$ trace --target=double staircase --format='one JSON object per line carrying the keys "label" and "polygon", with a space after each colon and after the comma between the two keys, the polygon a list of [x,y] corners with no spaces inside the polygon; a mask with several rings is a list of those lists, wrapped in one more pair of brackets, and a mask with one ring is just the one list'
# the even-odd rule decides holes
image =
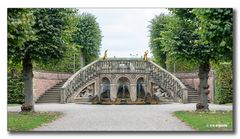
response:
{"label": "double staircase", "polygon": [[[120,73],[127,74],[125,73],[134,74],[138,73],[140,74],[144,73],[145,74],[149,74],[151,79],[158,85],[162,87],[165,91],[171,92],[174,102],[187,103],[199,103],[199,96],[196,90],[192,87],[187,84],[183,84],[178,78],[155,63],[151,61],[144,61],[141,59],[109,59],[107,60],[97,60],[84,67],[70,77],[67,81],[65,80],[57,84],[48,90],[36,100],[36,103],[67,103],[72,102],[71,97],[79,90],[84,87],[93,80],[100,74],[111,74]],[[88,98],[82,98],[75,101],[78,103],[82,103],[84,100],[84,103],[88,103],[92,100]],[[107,99],[105,103],[109,103]],[[160,101],[165,102],[165,99]],[[142,103],[141,100],[137,102]]]}
{"label": "double staircase", "polygon": [[66,81],[67,80],[63,80],[63,81],[58,83],[46,91],[45,92],[44,94],[39,97],[36,101],[36,103],[60,103],[60,98],[61,100],[60,96],[60,92],[61,88]]}

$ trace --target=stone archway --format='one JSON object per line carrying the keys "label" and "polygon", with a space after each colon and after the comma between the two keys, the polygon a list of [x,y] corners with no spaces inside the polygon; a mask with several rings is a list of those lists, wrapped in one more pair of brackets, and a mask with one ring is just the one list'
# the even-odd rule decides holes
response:
{"label": "stone archway", "polygon": [[123,101],[126,101],[126,99],[130,98],[130,80],[126,77],[120,77],[117,82],[117,98],[120,98],[122,102]]}
{"label": "stone archway", "polygon": [[110,81],[107,77],[103,77],[101,80],[101,82],[100,87],[101,85],[100,91],[101,89],[100,94],[100,98],[103,99],[107,99],[105,98],[109,99],[108,98],[110,99]]}
{"label": "stone archway", "polygon": [[144,91],[146,91],[144,86],[145,86],[144,78],[142,77],[138,78],[137,81],[136,86],[137,98],[142,98],[142,100],[145,96],[146,92]]}

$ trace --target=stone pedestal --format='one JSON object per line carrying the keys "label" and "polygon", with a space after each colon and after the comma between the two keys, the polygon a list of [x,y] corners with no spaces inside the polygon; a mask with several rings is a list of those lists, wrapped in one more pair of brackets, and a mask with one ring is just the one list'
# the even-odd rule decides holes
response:
{"label": "stone pedestal", "polygon": [[117,97],[117,85],[115,84],[110,84],[110,97],[111,101],[115,101]]}
{"label": "stone pedestal", "polygon": [[135,102],[137,98],[137,91],[136,84],[130,84],[130,97],[132,102]]}

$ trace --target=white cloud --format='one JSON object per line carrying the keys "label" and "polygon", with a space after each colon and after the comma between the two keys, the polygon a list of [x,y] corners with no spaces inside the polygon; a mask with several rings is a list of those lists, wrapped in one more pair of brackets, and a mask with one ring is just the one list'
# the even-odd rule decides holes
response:
{"label": "white cloud", "polygon": [[168,13],[168,9],[80,9],[80,12],[87,12],[92,14],[97,17],[97,21],[101,28],[103,37],[101,49],[101,56],[107,48],[109,57],[130,57],[130,53],[135,55],[138,54],[139,58],[143,54],[146,49],[150,51],[148,46],[149,40],[149,34],[148,30],[149,21],[156,15],[163,13]]}

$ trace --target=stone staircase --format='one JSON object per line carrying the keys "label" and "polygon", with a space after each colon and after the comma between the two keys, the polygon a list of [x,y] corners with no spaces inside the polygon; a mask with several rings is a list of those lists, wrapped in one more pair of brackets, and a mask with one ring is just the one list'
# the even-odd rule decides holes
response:
{"label": "stone staircase", "polygon": [[36,103],[60,103],[60,90],[63,85],[66,81],[66,80],[61,81],[63,82],[58,83],[46,91],[45,92],[44,94],[39,97],[36,101]]}
{"label": "stone staircase", "polygon": [[74,99],[74,103],[79,104],[92,104],[92,102],[91,98],[85,97],[87,98],[76,98]]}
{"label": "stone staircase", "polygon": [[188,103],[199,103],[200,99],[199,100],[199,95],[196,89],[195,89],[190,85],[184,82],[183,83],[188,89]]}

